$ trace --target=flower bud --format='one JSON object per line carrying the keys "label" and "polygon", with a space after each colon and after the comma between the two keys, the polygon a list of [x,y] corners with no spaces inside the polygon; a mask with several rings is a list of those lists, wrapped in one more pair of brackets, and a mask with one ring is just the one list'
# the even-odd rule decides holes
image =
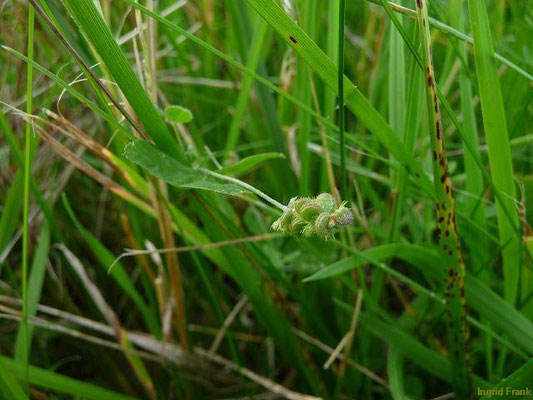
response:
{"label": "flower bud", "polygon": [[331,194],[327,193],[321,193],[321,194],[317,196],[316,201],[323,206],[323,211],[328,212],[332,212],[336,209],[338,205],[336,200]]}
{"label": "flower bud", "polygon": [[354,219],[354,218],[353,214],[349,208],[343,206],[338,209],[334,212],[334,218],[337,225],[342,226],[346,226],[352,223]]}

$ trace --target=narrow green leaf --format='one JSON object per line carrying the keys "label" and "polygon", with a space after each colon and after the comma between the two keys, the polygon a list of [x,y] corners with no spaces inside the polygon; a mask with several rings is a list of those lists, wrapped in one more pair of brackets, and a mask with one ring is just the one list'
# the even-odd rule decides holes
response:
{"label": "narrow green leaf", "polygon": [[[504,296],[507,301],[514,305],[517,296],[520,268],[520,258],[519,239],[515,233],[518,222],[518,217],[514,201],[516,197],[512,161],[505,112],[497,68],[494,58],[494,52],[491,33],[485,0],[469,0],[470,18],[473,33],[474,45],[474,54],[485,134],[488,146],[490,169],[495,187],[503,193],[502,204],[498,198],[497,214],[500,242],[502,248],[504,283]],[[510,212],[511,220],[507,219],[502,208],[503,206]]]}
{"label": "narrow green leaf", "polygon": [[[78,398],[86,400],[133,400],[134,398],[68,377],[40,368],[30,365],[29,370],[30,383],[38,387],[63,393]],[[19,380],[25,379],[25,373],[23,364],[7,357],[0,356],[0,362],[6,368]]]}
{"label": "narrow green leaf", "polygon": [[[533,396],[531,384],[533,381],[533,359],[531,359],[510,375],[501,381],[490,390],[488,391],[487,396],[482,397],[482,399],[488,399],[493,398],[496,396],[502,398],[521,398],[525,399]],[[478,391],[478,395],[486,394]]]}
{"label": "narrow green leaf", "polygon": [[242,187],[235,184],[214,182],[205,172],[184,166],[179,161],[160,151],[156,147],[145,141],[137,141],[129,144],[125,147],[124,156],[131,161],[146,169],[149,173],[171,185],[182,188],[197,189],[207,190],[228,195],[247,193],[248,191]]}
{"label": "narrow green leaf", "polygon": [[[48,254],[50,249],[51,235],[49,224],[45,221],[42,227],[37,246],[32,263],[29,279],[28,292],[28,316],[35,316],[37,311],[46,270],[46,264],[48,260]],[[15,346],[15,358],[20,361],[23,356],[23,347],[24,341],[23,334],[23,330],[19,328]],[[30,352],[31,348],[33,329],[33,325],[28,325],[27,333],[28,339],[28,352]]]}
{"label": "narrow green leaf", "polygon": [[[0,393],[3,394],[2,398],[13,400],[24,400],[28,399],[24,391],[20,385],[16,380],[9,366],[0,358]],[[21,369],[23,366],[21,363]]]}
{"label": "narrow green leaf", "polygon": [[256,154],[245,158],[232,165],[224,167],[216,172],[221,174],[228,175],[240,176],[245,174],[257,167],[265,161],[272,159],[281,158],[285,158],[285,155],[282,153],[270,152],[268,153]]}

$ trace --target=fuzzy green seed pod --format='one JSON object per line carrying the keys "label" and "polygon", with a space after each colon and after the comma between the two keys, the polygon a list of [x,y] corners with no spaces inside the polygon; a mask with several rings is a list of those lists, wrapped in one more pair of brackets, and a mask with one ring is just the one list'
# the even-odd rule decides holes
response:
{"label": "fuzzy green seed pod", "polygon": [[272,224],[271,229],[281,231],[293,233],[299,233],[306,237],[315,235],[327,240],[333,238],[336,230],[353,223],[353,213],[345,206],[345,202],[339,205],[333,196],[328,193],[323,193],[315,198],[292,198],[282,216]]}

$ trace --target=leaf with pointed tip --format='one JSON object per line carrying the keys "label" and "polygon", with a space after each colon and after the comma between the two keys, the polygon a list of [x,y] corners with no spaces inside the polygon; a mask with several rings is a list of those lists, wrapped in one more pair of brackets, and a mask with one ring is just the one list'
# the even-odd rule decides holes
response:
{"label": "leaf with pointed tip", "polygon": [[267,152],[269,153],[264,153],[250,156],[243,159],[234,164],[225,167],[216,172],[221,174],[239,176],[244,174],[250,171],[266,160],[277,158],[285,158],[285,154],[274,152]]}
{"label": "leaf with pointed tip", "polygon": [[125,147],[124,154],[126,158],[142,167],[155,177],[164,181],[173,186],[182,188],[206,190],[223,194],[230,195],[248,193],[248,191],[242,187],[235,184],[214,182],[212,178],[205,172],[188,167],[184,165],[177,160],[159,150],[153,145],[145,141],[136,141],[130,143]]}

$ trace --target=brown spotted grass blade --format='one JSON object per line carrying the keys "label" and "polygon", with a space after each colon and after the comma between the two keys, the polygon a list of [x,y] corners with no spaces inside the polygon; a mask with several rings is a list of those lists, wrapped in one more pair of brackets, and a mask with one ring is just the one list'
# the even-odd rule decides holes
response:
{"label": "brown spotted grass blade", "polygon": [[426,80],[426,92],[430,138],[431,143],[436,204],[437,230],[442,257],[446,260],[445,277],[445,292],[448,323],[448,337],[450,353],[453,365],[452,378],[456,399],[472,398],[472,382],[468,343],[468,330],[464,292],[464,282],[465,270],[456,225],[455,206],[446,154],[432,59],[431,41],[426,0],[416,0],[416,5],[422,48],[422,58]]}

